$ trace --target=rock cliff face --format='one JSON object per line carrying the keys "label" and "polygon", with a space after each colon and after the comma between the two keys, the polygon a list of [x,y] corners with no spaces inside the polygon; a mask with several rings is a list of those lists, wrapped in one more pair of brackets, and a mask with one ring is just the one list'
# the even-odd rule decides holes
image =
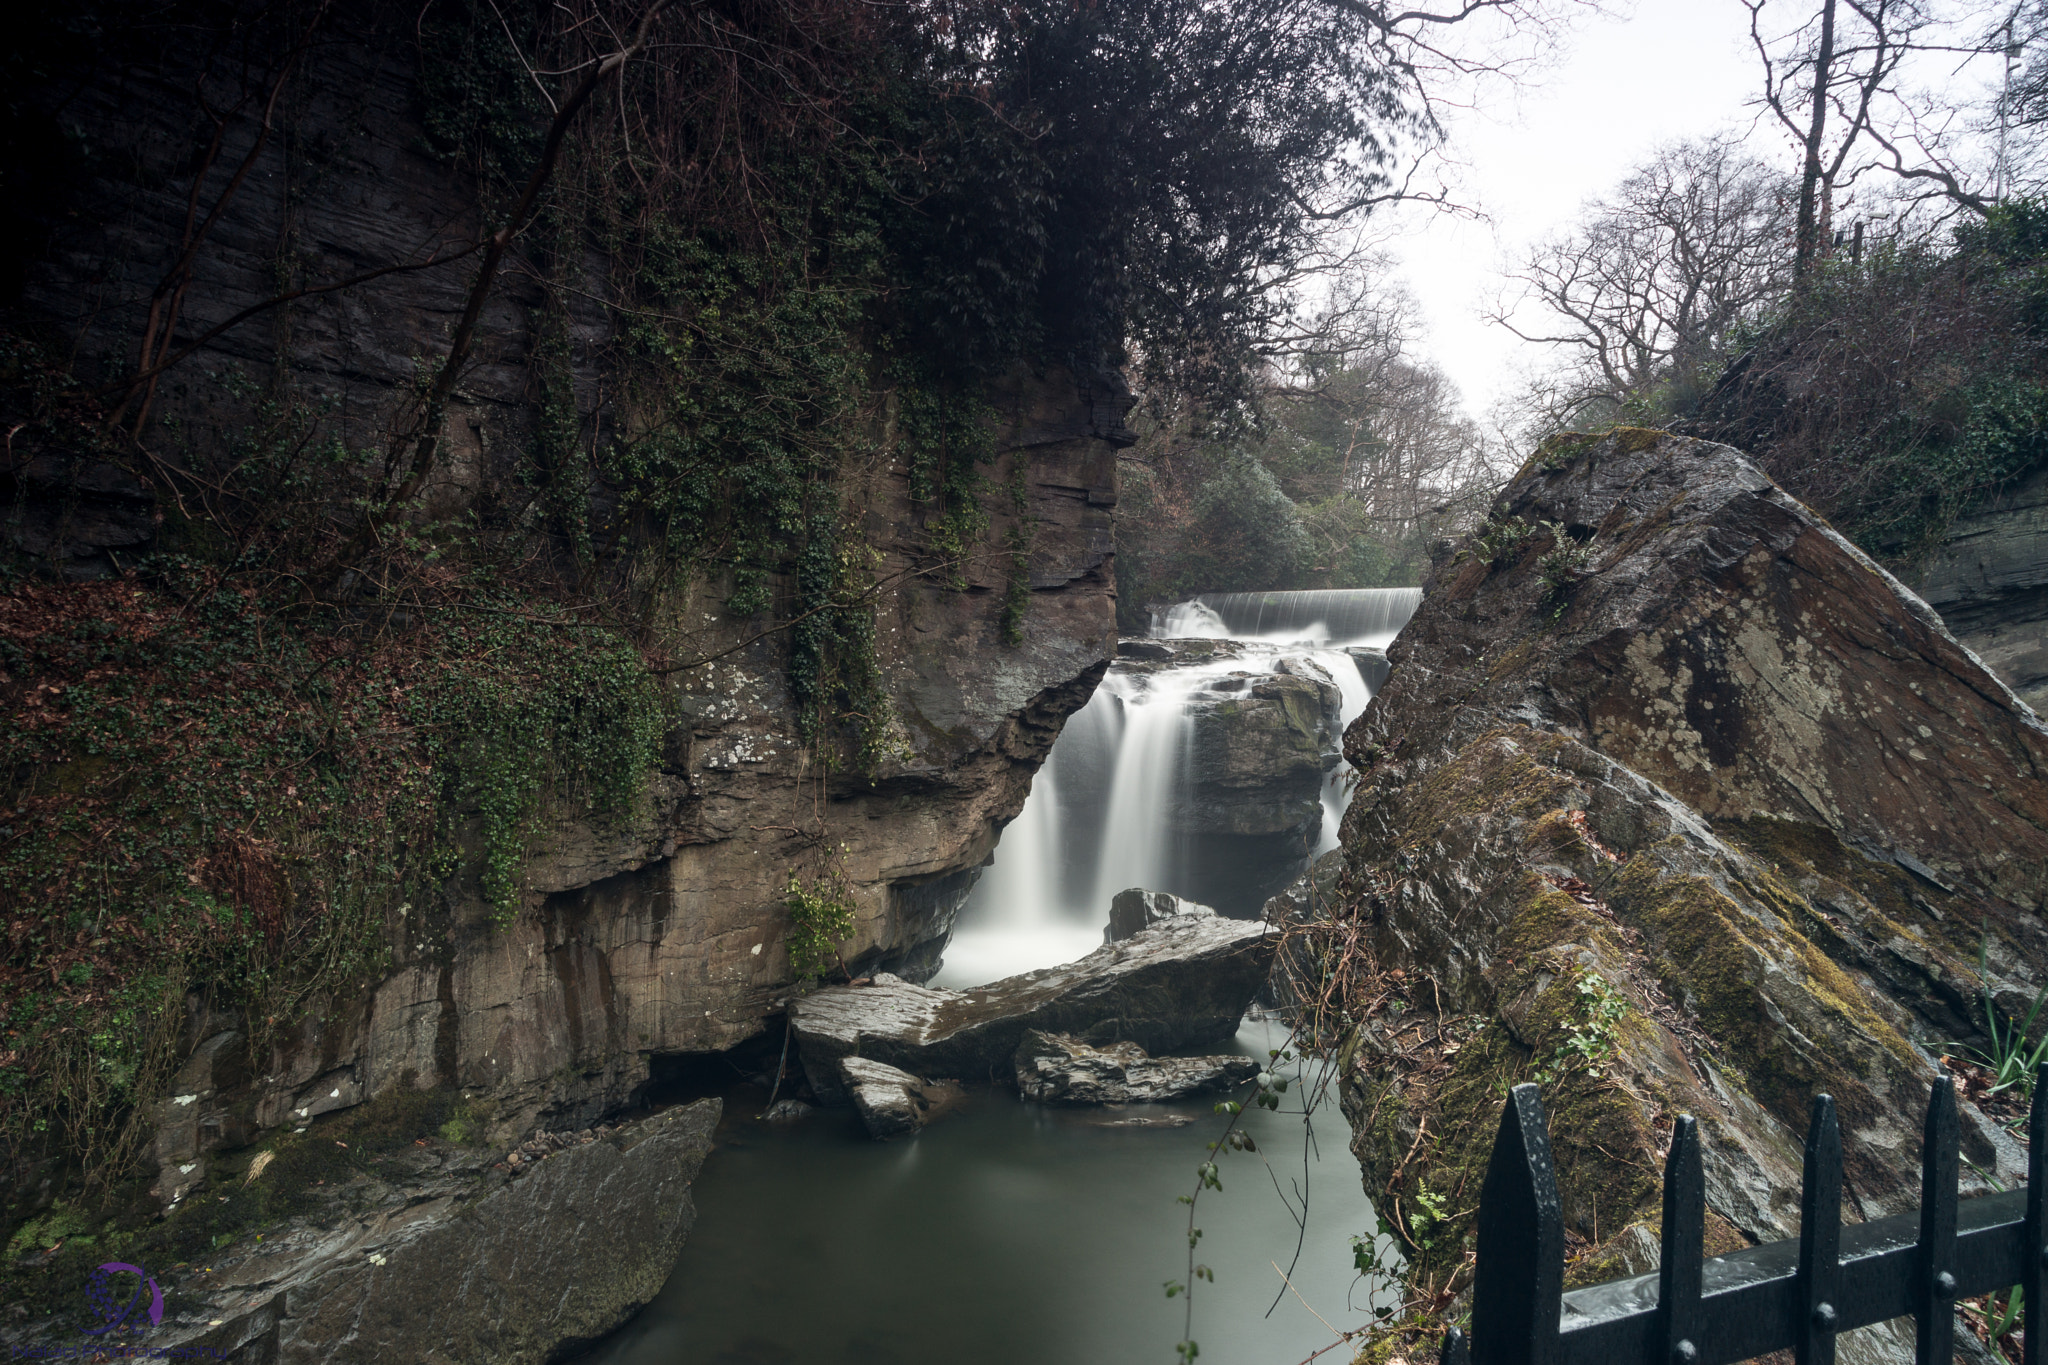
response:
{"label": "rock cliff face", "polygon": [[[1409,1008],[1374,1012],[1357,1034],[1343,1089],[1369,1188],[1424,1277],[1456,1280],[1506,1083],[1543,1083],[1568,1223],[1589,1251],[1656,1217],[1661,1148],[1675,1113],[1698,1114],[1706,1139],[1710,1242],[1787,1236],[1797,1221],[1799,1150],[1812,1094],[1832,1092],[1841,1112],[1852,1218],[1913,1205],[1920,1118],[1939,1054],[1979,1035],[1983,996],[2021,1012],[2044,981],[2048,879],[2048,730],[1920,601],[1728,447],[1625,429],[1595,441],[1553,444],[1510,483],[1485,529],[1434,565],[1421,609],[1391,649],[1392,679],[1346,736],[1346,754],[1364,777],[1344,824],[1347,871],[1337,914],[1366,917],[1379,984]],[[2010,1179],[2019,1153],[1989,1107],[1966,1104],[1965,1154],[1988,1174]],[[1593,1279],[1607,1265],[1595,1254],[1574,1273]]]}
{"label": "rock cliff face", "polygon": [[[452,1084],[494,1113],[494,1132],[510,1137],[538,1122],[575,1127],[626,1101],[649,1077],[652,1058],[727,1049],[759,1033],[788,991],[786,882],[792,869],[810,869],[815,847],[838,850],[858,908],[848,962],[918,977],[930,970],[1000,825],[1015,816],[1064,719],[1087,701],[1114,647],[1107,518],[1113,495],[1113,445],[1090,428],[1086,393],[1069,378],[1018,378],[1008,390],[1001,470],[1020,463],[1029,474],[1033,592],[1020,645],[1001,640],[994,579],[954,591],[911,582],[888,596],[878,614],[879,655],[903,726],[899,754],[870,779],[808,765],[783,680],[781,642],[771,635],[703,667],[677,673],[671,686],[688,726],[631,818],[607,824],[560,812],[528,866],[526,907],[509,926],[495,925],[480,895],[457,885],[440,903],[413,907],[394,928],[392,972],[360,999],[324,1001],[255,1076],[217,1041],[238,1022],[194,1017],[188,1040],[196,1050],[175,1090],[203,1102],[164,1101],[158,1143],[166,1199],[205,1179],[204,1152],[234,1135],[346,1106],[400,1085]],[[890,471],[870,507],[903,530],[888,567],[908,562],[913,520],[900,471]],[[693,631],[689,648],[708,655],[759,631],[759,622],[710,619]]]}
{"label": "rock cliff face", "polygon": [[2039,710],[2048,702],[2048,470],[2044,470],[1958,521],[1918,582],[1918,591],[1942,616],[1949,629],[2024,700]]}
{"label": "rock cliff face", "polygon": [[[817,851],[842,864],[859,912],[848,961],[916,976],[931,969],[965,894],[1068,714],[1085,703],[1114,649],[1110,518],[1129,395],[1116,375],[1017,370],[983,396],[997,418],[990,482],[988,545],[943,585],[913,571],[930,553],[886,409],[875,457],[838,490],[875,550],[874,579],[899,584],[877,602],[877,658],[899,723],[890,755],[872,775],[823,770],[806,760],[785,678],[789,638],[770,617],[727,618],[722,584],[700,585],[673,611],[661,648],[681,662],[665,681],[683,724],[632,814],[612,821],[556,810],[531,850],[523,906],[510,926],[495,925],[476,887],[455,884],[390,925],[391,971],[357,996],[318,1000],[280,1045],[250,1067],[240,1019],[213,1016],[195,999],[183,1042],[189,1058],[159,1113],[160,1194],[167,1202],[206,1179],[206,1152],[406,1086],[459,1086],[504,1139],[542,1122],[572,1128],[625,1101],[650,1075],[650,1058],[728,1048],[758,1034],[788,989],[785,890],[792,870],[816,872]],[[340,15],[293,85],[292,135],[253,150],[254,121],[231,122],[219,161],[247,175],[193,265],[179,335],[195,338],[292,282],[343,279],[379,262],[423,261],[476,235],[478,190],[426,149],[409,24],[382,32],[386,11]],[[369,447],[461,312],[471,268],[460,260],[307,297],[224,332],[165,381],[156,412],[185,442],[229,443],[268,394],[287,384],[348,448]],[[179,241],[185,212],[185,90],[107,81],[87,84],[64,115],[104,152],[71,168],[46,258],[28,264],[19,304],[36,329],[61,338],[87,379],[119,371]],[[533,433],[542,293],[528,272],[512,271],[484,310],[475,364],[462,376],[443,435],[446,464],[426,496],[429,516],[489,513],[486,473]],[[74,578],[111,573],[152,547],[160,512],[147,488],[103,463],[54,455],[19,471],[1,531]],[[598,363],[612,337],[598,260],[587,292],[568,291],[569,370],[578,422],[593,433],[625,422]],[[1017,546],[1029,562],[1020,641],[1004,639],[1001,606]]]}

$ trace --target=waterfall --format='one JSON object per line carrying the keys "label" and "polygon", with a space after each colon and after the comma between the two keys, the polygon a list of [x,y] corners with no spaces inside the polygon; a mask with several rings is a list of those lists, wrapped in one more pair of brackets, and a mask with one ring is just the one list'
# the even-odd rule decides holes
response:
{"label": "waterfall", "polygon": [[[1150,636],[1157,639],[1232,639],[1245,646],[1239,653],[1181,659],[1164,666],[1119,658],[1085,707],[1070,718],[1036,780],[1020,815],[1003,831],[991,866],[969,897],[934,984],[967,986],[1071,960],[1099,946],[1110,900],[1119,890],[1139,886],[1201,900],[1205,889],[1190,875],[1188,853],[1174,834],[1169,816],[1190,782],[1195,734],[1189,703],[1242,690],[1245,674],[1273,673],[1286,660],[1313,662],[1338,686],[1345,726],[1363,712],[1372,694],[1349,646],[1385,646],[1414,612],[1419,588],[1206,594],[1155,613]],[[1313,850],[1296,850],[1317,856],[1337,846],[1337,826],[1349,797],[1350,768],[1339,760],[1321,782],[1322,828]]]}
{"label": "waterfall", "polygon": [[1156,637],[1185,638],[1225,638],[1276,643],[1312,641],[1333,646],[1357,644],[1385,646],[1415,611],[1422,597],[1420,588],[1307,590],[1256,593],[1204,594],[1155,614],[1151,634]]}

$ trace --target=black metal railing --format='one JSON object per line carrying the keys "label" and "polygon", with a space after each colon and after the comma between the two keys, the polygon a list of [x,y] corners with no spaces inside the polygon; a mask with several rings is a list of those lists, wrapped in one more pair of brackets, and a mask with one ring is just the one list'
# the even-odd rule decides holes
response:
{"label": "black metal railing", "polygon": [[2029,1181],[2024,1189],[1959,1199],[1959,1124],[1952,1082],[1944,1077],[1934,1085],[1925,1122],[1919,1211],[1847,1227],[1841,1224],[1842,1150],[1833,1100],[1817,1096],[1805,1148],[1799,1238],[1709,1259],[1703,1256],[1704,1188],[1698,1127],[1690,1115],[1676,1120],[1665,1174],[1660,1268],[1656,1273],[1563,1292],[1564,1223],[1544,1115],[1536,1085],[1517,1085],[1507,1105],[1481,1192],[1470,1332],[1447,1331],[1440,1359],[1444,1365],[1723,1365],[1790,1348],[1800,1365],[1833,1365],[1837,1333],[1907,1315],[1917,1320],[1915,1365],[1953,1360],[1956,1300],[2019,1287],[2028,1328],[2023,1335],[2025,1365],[2048,1365],[2048,1327],[2033,1333],[2030,1320],[2043,1302],[2048,1149],[2048,1065],[2037,1073],[2029,1125]]}

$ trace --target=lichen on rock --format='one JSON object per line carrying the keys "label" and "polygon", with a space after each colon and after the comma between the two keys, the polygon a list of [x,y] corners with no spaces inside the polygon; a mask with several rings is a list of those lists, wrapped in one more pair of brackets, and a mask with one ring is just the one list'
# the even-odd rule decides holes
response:
{"label": "lichen on rock", "polygon": [[[1915,597],[1728,446],[1625,430],[1546,446],[1498,498],[1489,527],[1435,567],[1420,610],[1391,648],[1392,678],[1346,735],[1345,755],[1363,774],[1343,829],[1347,871],[1330,921],[1361,916],[1372,956],[1351,984],[1343,1102],[1379,1213],[1405,1243],[1413,1278],[1452,1293],[1466,1281],[1476,1196],[1507,1089],[1525,1079],[1543,1085],[1576,1275],[1618,1274],[1628,1240],[1658,1223],[1662,1156],[1675,1115],[1697,1114],[1705,1136],[1711,1251],[1789,1235],[1796,1228],[1800,1145],[1813,1094],[1834,1094],[1844,1131],[1850,1219],[1893,1213],[1915,1202],[1920,1113],[1943,1054],[1976,1038],[1986,993],[2008,1011],[2041,988],[2048,938],[2039,913],[2048,880],[2048,731]],[[2021,1153],[1993,1117],[1966,1103],[1965,1154],[1990,1180],[2016,1177]],[[1545,574],[1544,561],[1569,537],[1577,571]]]}

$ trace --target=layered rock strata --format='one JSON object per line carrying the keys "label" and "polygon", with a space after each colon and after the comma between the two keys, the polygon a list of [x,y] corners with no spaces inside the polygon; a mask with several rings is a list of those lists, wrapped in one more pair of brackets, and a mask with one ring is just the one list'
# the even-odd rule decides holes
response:
{"label": "layered rock strata", "polygon": [[939,990],[904,982],[825,988],[791,1003],[790,1024],[806,1077],[820,1099],[837,1103],[846,1098],[839,1071],[842,1058],[861,1057],[918,1075],[973,1081],[1011,1079],[1017,1049],[1029,1030],[1070,1034],[1094,1046],[1130,1041],[1153,1053],[1230,1037],[1268,973],[1272,946],[1262,924],[1211,917],[1175,917],[1069,964],[1022,974],[966,992]]}
{"label": "layered rock strata", "polygon": [[2048,706],[2048,469],[2043,469],[2012,489],[1993,498],[1955,523],[1920,577],[1916,587],[1964,645],[1972,649],[1989,668],[2038,711]]}
{"label": "layered rock strata", "polygon": [[[1343,1096],[1370,1191],[1424,1279],[1460,1282],[1478,1188],[1508,1082],[1542,1082],[1571,1235],[1597,1247],[1658,1216],[1660,1155],[1675,1113],[1701,1117],[1713,1248],[1787,1236],[1797,1224],[1801,1143],[1813,1094],[1833,1093],[1841,1117],[1852,1220],[1915,1205],[1921,1115],[1942,1054],[1980,1035],[1985,1000],[2020,1014],[2042,986],[2048,954],[2048,731],[1922,602],[1728,447],[1627,429],[1549,445],[1504,491],[1487,526],[1433,566],[1421,609],[1391,648],[1392,678],[1346,737],[1346,755],[1364,776],[1343,826],[1348,872],[1331,927],[1362,916],[1379,1004],[1346,1046]],[[1966,1102],[1964,1153],[1988,1179],[2016,1179],[2021,1153],[1992,1113]],[[1598,1278],[1598,1253],[1574,1273]]]}

